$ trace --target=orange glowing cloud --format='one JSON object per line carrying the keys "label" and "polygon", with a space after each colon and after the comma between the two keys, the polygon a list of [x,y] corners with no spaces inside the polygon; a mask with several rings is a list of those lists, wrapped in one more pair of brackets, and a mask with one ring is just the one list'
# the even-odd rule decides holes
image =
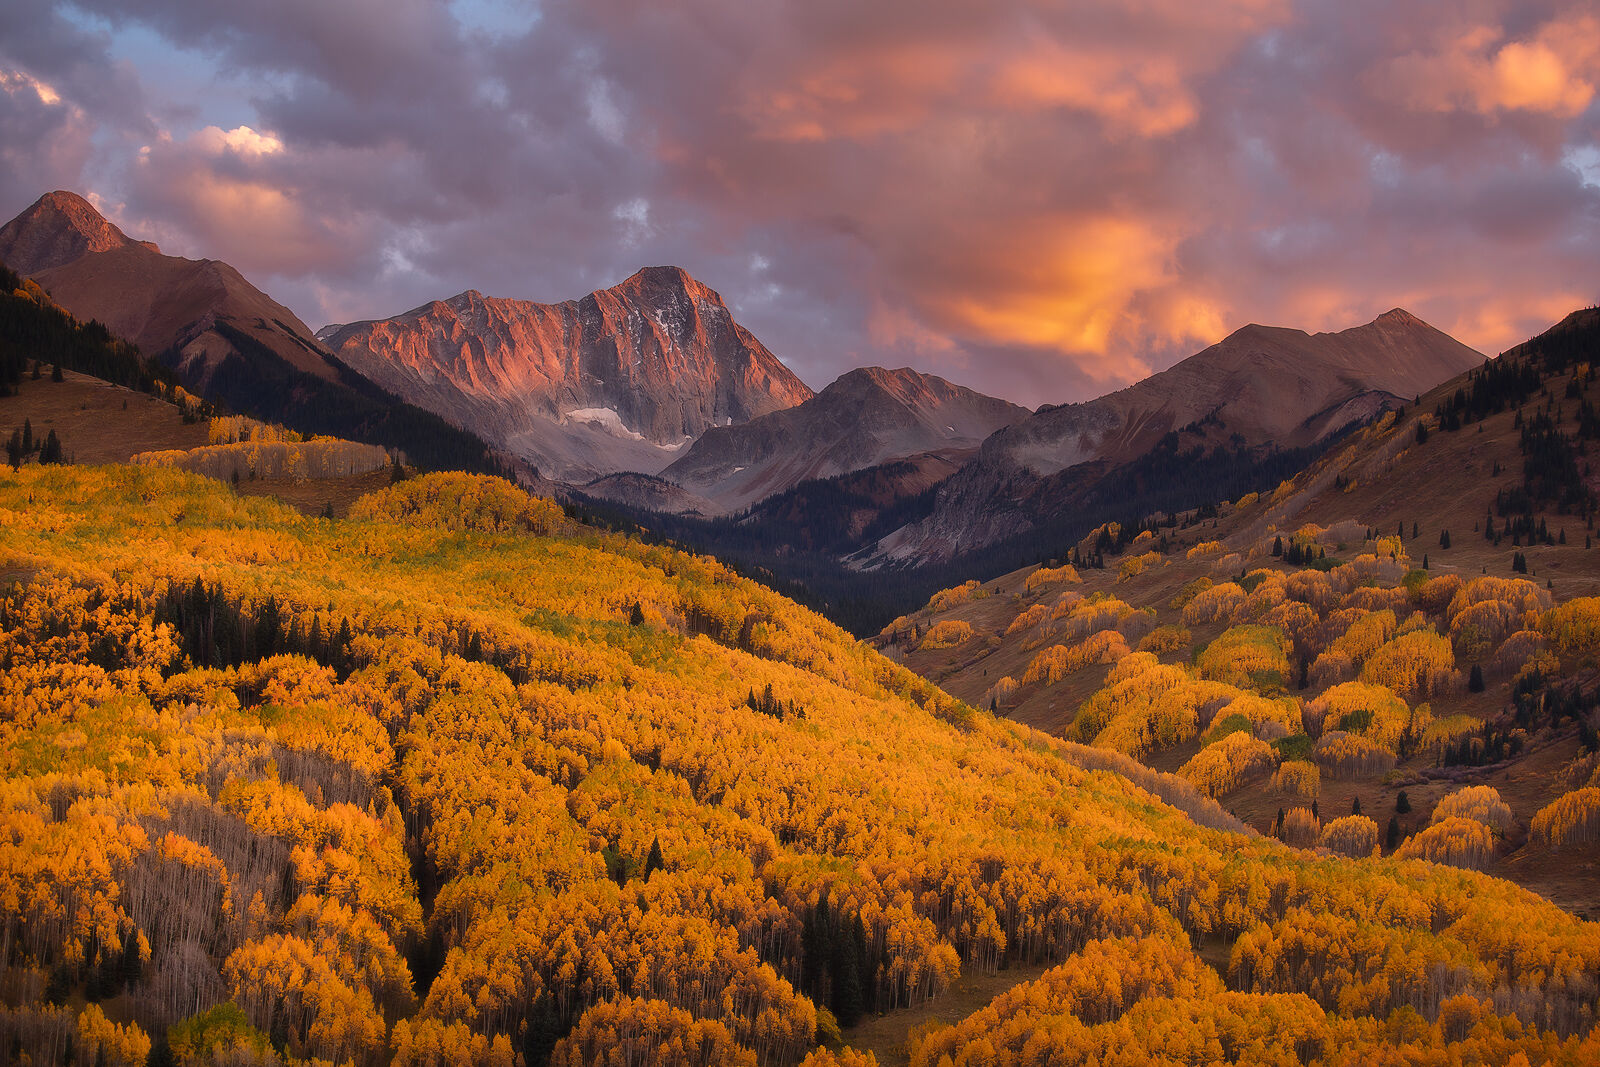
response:
{"label": "orange glowing cloud", "polygon": [[1487,116],[1514,110],[1570,119],[1582,113],[1596,96],[1595,73],[1600,66],[1600,18],[1584,14],[1553,18],[1529,38],[1506,41],[1499,26],[1475,26],[1450,37],[1433,50],[1413,52],[1393,58],[1375,70],[1370,83],[1413,110],[1442,112],[1462,109]]}
{"label": "orange glowing cloud", "polygon": [[1109,357],[1115,339],[1148,327],[1133,307],[1138,295],[1174,282],[1172,259],[1178,233],[1135,215],[1093,217],[1032,220],[1004,246],[984,249],[987,270],[975,272],[972,286],[963,293],[938,293],[939,299],[923,309],[928,316],[959,335],[992,343],[1073,353],[1092,380],[1129,381],[1149,371],[1142,361]]}
{"label": "orange glowing cloud", "polygon": [[1168,134],[1190,125],[1198,115],[1198,104],[1184,81],[1187,73],[1173,56],[1154,56],[1140,62],[1128,62],[1128,57],[1070,50],[1054,39],[1035,39],[1028,50],[1001,66],[990,87],[994,102],[1002,108],[1067,108],[1090,113],[1105,121],[1109,129],[1151,138]]}

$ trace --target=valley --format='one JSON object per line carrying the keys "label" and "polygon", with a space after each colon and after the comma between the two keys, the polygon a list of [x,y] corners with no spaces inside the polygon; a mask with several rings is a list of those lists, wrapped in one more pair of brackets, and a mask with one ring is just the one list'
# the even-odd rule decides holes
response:
{"label": "valley", "polygon": [[[1600,694],[1600,551],[1592,544],[1595,314],[1585,311],[1490,363],[1399,311],[1337,336],[1247,328],[1164,383],[1084,411],[1019,409],[911,371],[864,370],[792,405],[699,433],[678,470],[762,469],[763,494],[721,473],[674,483],[642,470],[608,474],[608,492],[686,515],[608,504],[497,455],[525,482],[438,467],[441,450],[384,447],[384,384],[345,385],[382,417],[274,422],[228,410],[227,395],[69,315],[50,291],[17,278],[1,301],[0,432],[56,437],[61,455],[21,447],[0,478],[0,1041],[22,1062],[533,1065],[600,1062],[937,1067],[947,1062],[1593,1062],[1600,1005],[1600,782],[1594,738]],[[1023,463],[1002,479],[1030,525],[951,557],[887,564],[868,545],[902,544],[996,489],[975,489],[1063,418],[1086,451]],[[866,642],[773,588],[693,546],[705,532],[789,563],[794,589],[851,618],[831,588],[881,612],[884,594],[959,577]],[[1267,414],[1206,406],[1191,377],[1230,363],[1319,383]],[[1350,363],[1438,380],[1408,397],[1409,376],[1352,384]],[[1346,351],[1335,385],[1302,363]],[[992,571],[1033,551],[1029,565],[961,581],[970,560]],[[281,373],[264,350],[245,343],[235,357]]]}

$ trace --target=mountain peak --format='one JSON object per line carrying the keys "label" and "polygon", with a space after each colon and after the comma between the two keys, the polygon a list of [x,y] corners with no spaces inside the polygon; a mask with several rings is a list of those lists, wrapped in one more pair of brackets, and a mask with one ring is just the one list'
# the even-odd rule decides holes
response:
{"label": "mountain peak", "polygon": [[1424,321],[1403,308],[1395,307],[1377,317],[1373,323],[1382,323],[1408,325],[1427,325]]}
{"label": "mountain peak", "polygon": [[693,298],[707,298],[719,304],[723,303],[720,295],[696,279],[681,267],[669,265],[643,267],[608,291],[621,294],[659,294],[663,292],[675,295],[681,294]]}
{"label": "mountain peak", "polygon": [[58,190],[46,194],[0,230],[0,259],[19,273],[30,275],[70,262],[89,252],[105,252],[136,244],[144,244],[153,250],[155,246],[133,241],[107,219],[87,200],[74,192]]}

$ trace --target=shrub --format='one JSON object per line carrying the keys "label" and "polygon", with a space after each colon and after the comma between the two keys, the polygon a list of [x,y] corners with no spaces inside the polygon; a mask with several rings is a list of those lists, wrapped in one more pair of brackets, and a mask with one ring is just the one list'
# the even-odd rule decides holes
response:
{"label": "shrub", "polygon": [[1600,840],[1600,788],[1590,786],[1569,792],[1539,811],[1532,820],[1531,833],[1534,840],[1553,850],[1571,846],[1592,844]]}
{"label": "shrub", "polygon": [[1022,684],[1054,684],[1066,675],[1095,663],[1113,663],[1130,654],[1130,649],[1117,631],[1100,631],[1073,645],[1054,645],[1033,658],[1023,675]]}
{"label": "shrub", "polygon": [[1008,676],[1004,676],[997,681],[983,697],[982,703],[984,707],[1003,704],[1009,701],[1019,688],[1019,684],[1015,678]]}
{"label": "shrub", "polygon": [[1200,577],[1187,582],[1172,599],[1170,606],[1175,610],[1183,610],[1200,593],[1212,587],[1214,583],[1209,577]]}
{"label": "shrub", "polygon": [[1513,675],[1547,648],[1547,642],[1543,634],[1535,630],[1523,629],[1510,634],[1499,646],[1489,663],[1489,672],[1501,675]]}
{"label": "shrub", "polygon": [[1243,688],[1252,687],[1267,691],[1281,688],[1288,673],[1287,642],[1282,632],[1274,627],[1243,625],[1228,629],[1201,652],[1196,663],[1197,673],[1203,678],[1223,682]]}
{"label": "shrub", "polygon": [[1600,648],[1600,597],[1584,597],[1570,600],[1547,614],[1543,621],[1543,629],[1558,653],[1565,656],[1575,656],[1586,662],[1592,662]]}
{"label": "shrub", "polygon": [[1139,555],[1126,558],[1122,561],[1119,568],[1118,581],[1125,582],[1137,576],[1152,567],[1159,565],[1161,558],[1160,554],[1154,551],[1150,551]]}
{"label": "shrub", "polygon": [[358,521],[389,521],[411,526],[444,528],[451,531],[514,532],[549,535],[568,525],[563,511],[551,501],[532,496],[500,478],[459,473],[434,473],[411,479],[358,499],[352,506],[348,518]]}
{"label": "shrub", "polygon": [[1214,798],[1226,795],[1251,778],[1266,775],[1273,767],[1277,759],[1267,742],[1256,739],[1246,730],[1229,733],[1219,741],[1206,747],[1185,763],[1178,773],[1206,795]]}
{"label": "shrub", "polygon": [[1333,852],[1353,858],[1362,858],[1377,855],[1379,851],[1379,832],[1376,822],[1367,816],[1355,814],[1333,820],[1322,829],[1319,844]]}
{"label": "shrub", "polygon": [[936,592],[927,603],[925,610],[931,613],[938,613],[955,607],[972,599],[979,598],[986,594],[978,580],[974,579],[955,587]]}
{"label": "shrub", "polygon": [[1025,580],[1024,587],[1026,592],[1033,593],[1049,584],[1078,583],[1081,579],[1076,569],[1072,565],[1069,564],[1054,568],[1040,566],[1028,574]]}
{"label": "shrub", "polygon": [[1319,819],[1307,808],[1297,807],[1288,811],[1277,831],[1279,838],[1285,843],[1295,847],[1306,848],[1314,846],[1320,837]]}
{"label": "shrub", "polygon": [[1225,582],[1197,591],[1183,609],[1183,620],[1186,625],[1201,625],[1218,621],[1231,621],[1235,612],[1243,605],[1246,599],[1246,592],[1236,582]]}
{"label": "shrub", "polygon": [[1192,642],[1192,632],[1186,628],[1173,625],[1159,626],[1141,639],[1138,645],[1138,650],[1161,654],[1175,652],[1188,648]]}
{"label": "shrub", "polygon": [[1009,636],[1024,631],[1036,628],[1044,624],[1051,617],[1051,609],[1048,605],[1040,604],[1035,604],[1020,613],[1014,618],[1005,631],[1005,635]]}
{"label": "shrub", "polygon": [[1320,791],[1320,774],[1316,764],[1303,760],[1287,760],[1279,766],[1272,779],[1271,786],[1277,791],[1291,794],[1307,800],[1316,800]]}
{"label": "shrub", "polygon": [[971,639],[975,632],[972,626],[966,621],[946,619],[938,622],[929,628],[919,647],[923,650],[941,650],[955,647]]}
{"label": "shrub", "polygon": [[1313,759],[1327,776],[1336,779],[1348,779],[1373,777],[1393,769],[1396,761],[1393,754],[1366,738],[1340,731],[1331,731],[1317,741],[1312,752]]}
{"label": "shrub", "polygon": [[1455,669],[1455,655],[1450,642],[1433,630],[1418,630],[1398,635],[1370,654],[1360,673],[1361,681],[1381,686],[1412,700],[1458,692],[1462,683],[1460,672]]}
{"label": "shrub", "polygon": [[1493,858],[1495,843],[1494,833],[1488,826],[1474,819],[1451,817],[1435,823],[1407,840],[1396,852],[1399,857],[1409,859],[1422,859],[1441,864],[1481,871]]}
{"label": "shrub", "polygon": [[1489,786],[1469,786],[1445,796],[1436,806],[1432,814],[1431,823],[1437,823],[1450,818],[1468,818],[1482,823],[1501,835],[1507,834],[1513,828],[1514,818],[1511,809],[1505,804],[1496,790]]}

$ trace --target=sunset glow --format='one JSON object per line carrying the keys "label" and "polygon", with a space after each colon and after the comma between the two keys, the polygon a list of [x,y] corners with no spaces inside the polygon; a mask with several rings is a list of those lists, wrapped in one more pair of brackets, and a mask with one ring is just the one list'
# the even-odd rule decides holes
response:
{"label": "sunset glow", "polygon": [[1243,0],[1199,6],[1174,0],[1100,0],[1067,7],[1032,2],[738,3],[722,0],[524,4],[506,0],[251,4],[194,0],[29,0],[0,11],[0,214],[9,217],[52,188],[82,191],[127,231],[181,255],[230,261],[312,325],[383,316],[466,289],[553,302],[617,282],[643,264],[677,264],[721,291],[738,317],[815,388],[854,365],[910,363],[1027,404],[1083,399],[1165,367],[1251,320],[1317,330],[1350,327],[1399,304],[1485,353],[1496,353],[1600,295],[1600,186],[1593,163],[1600,124],[1600,20],[1587,0],[1431,5]]}

